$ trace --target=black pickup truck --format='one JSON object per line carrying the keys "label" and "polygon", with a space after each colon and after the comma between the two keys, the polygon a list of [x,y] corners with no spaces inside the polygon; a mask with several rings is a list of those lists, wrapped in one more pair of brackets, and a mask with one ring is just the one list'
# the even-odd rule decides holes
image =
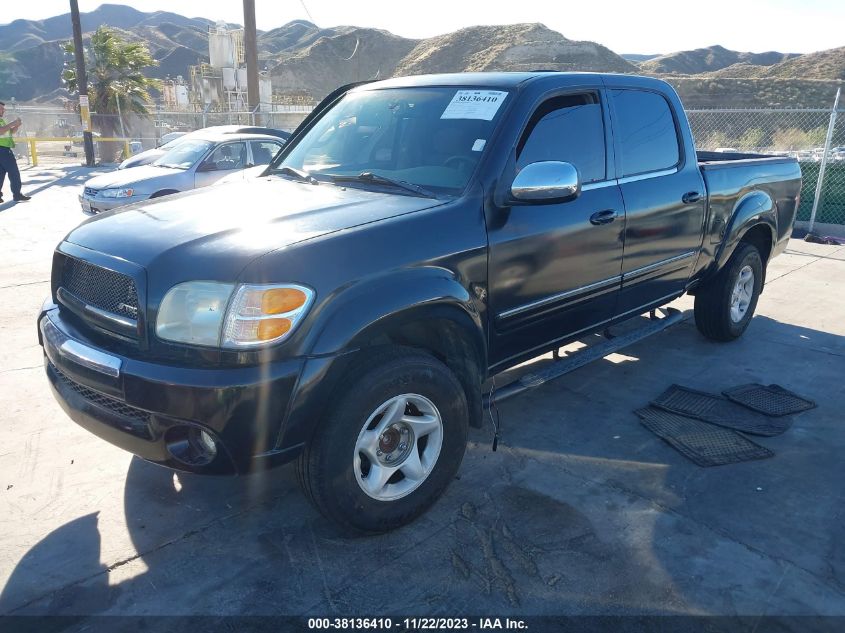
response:
{"label": "black pickup truck", "polygon": [[71,418],[95,434],[152,462],[196,473],[239,473],[296,459],[303,491],[326,516],[352,531],[381,532],[411,521],[439,497],[462,463],[469,426],[482,423],[482,383],[506,369],[579,338],[663,306],[686,292],[695,296],[695,321],[703,336],[724,342],[742,335],[752,317],[770,259],[785,249],[796,211],[802,175],[794,158],[697,153],[679,98],[667,83],[647,77],[541,72],[442,75],[399,78],[338,90],[313,112],[260,178],[133,205],[86,221],[67,235],[53,254],[52,293],[37,318],[47,374],[56,398]]}

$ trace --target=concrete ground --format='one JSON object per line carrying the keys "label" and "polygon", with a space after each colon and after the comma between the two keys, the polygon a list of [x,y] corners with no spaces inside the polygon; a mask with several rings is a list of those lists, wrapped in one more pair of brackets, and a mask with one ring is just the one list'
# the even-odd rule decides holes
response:
{"label": "concrete ground", "polygon": [[[458,615],[700,614],[753,616],[774,615],[845,615],[845,418],[845,248],[792,241],[786,254],[773,261],[757,314],[744,338],[729,345],[703,340],[690,320],[500,406],[504,434],[497,452],[491,452],[491,429],[475,430],[458,478],[431,511],[411,525],[382,537],[346,539],[314,511],[299,492],[290,466],[262,476],[218,478],[179,475],[138,460],[77,427],[64,415],[49,393],[36,336],[35,315],[49,288],[51,251],[63,235],[83,219],[75,196],[92,170],[68,166],[23,172],[32,202],[0,205],[0,529],[0,614],[157,614]],[[713,392],[748,382],[778,383],[819,402],[818,408],[795,417],[794,426],[781,437],[754,439],[777,453],[773,459],[706,469],[695,466],[641,426],[633,412],[674,382]]]}

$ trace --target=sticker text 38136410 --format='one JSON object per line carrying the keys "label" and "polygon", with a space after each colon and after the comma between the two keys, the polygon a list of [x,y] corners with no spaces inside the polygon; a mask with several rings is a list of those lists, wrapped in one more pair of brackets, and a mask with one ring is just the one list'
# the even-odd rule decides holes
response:
{"label": "sticker text 38136410", "polygon": [[440,119],[471,119],[492,120],[507,96],[508,92],[485,90],[458,90],[455,95],[442,114]]}

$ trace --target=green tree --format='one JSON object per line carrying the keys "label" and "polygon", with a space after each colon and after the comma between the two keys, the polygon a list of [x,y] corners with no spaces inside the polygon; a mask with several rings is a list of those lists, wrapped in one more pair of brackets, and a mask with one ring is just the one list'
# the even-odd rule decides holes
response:
{"label": "green tree", "polygon": [[[126,41],[115,30],[101,25],[91,37],[86,53],[86,65],[89,87],[89,100],[92,113],[96,115],[98,130],[103,137],[119,136],[126,119],[121,120],[118,113],[124,117],[131,113],[144,117],[150,114],[149,107],[152,103],[151,89],[158,89],[161,82],[146,76],[144,71],[158,64],[144,43]],[[75,68],[66,68],[61,75],[71,93],[79,90]],[[63,45],[66,52],[73,56],[74,46],[71,41]],[[121,145],[112,148],[112,158]]]}
{"label": "green tree", "polygon": [[819,126],[808,131],[807,134],[809,144],[813,147],[823,146],[825,142],[827,134],[827,126]]}
{"label": "green tree", "polygon": [[789,150],[806,150],[812,148],[812,143],[808,140],[807,133],[800,129],[796,128],[782,128],[775,131],[772,141],[772,149],[780,151]]}
{"label": "green tree", "polygon": [[743,133],[739,140],[739,146],[744,150],[756,150],[758,151],[764,146],[766,134],[762,128],[750,128]]}

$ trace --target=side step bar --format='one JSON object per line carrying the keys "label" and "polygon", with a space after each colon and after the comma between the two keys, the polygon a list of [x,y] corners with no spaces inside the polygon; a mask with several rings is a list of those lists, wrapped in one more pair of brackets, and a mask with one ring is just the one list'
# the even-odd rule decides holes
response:
{"label": "side step bar", "polygon": [[563,357],[535,372],[529,373],[517,380],[498,389],[491,395],[486,393],[483,397],[483,405],[485,409],[490,407],[491,401],[500,402],[542,385],[589,363],[662,331],[684,319],[684,313],[674,308],[669,307],[658,310],[666,316],[658,318],[654,309],[650,314],[651,319],[648,324],[621,336],[616,336]]}

